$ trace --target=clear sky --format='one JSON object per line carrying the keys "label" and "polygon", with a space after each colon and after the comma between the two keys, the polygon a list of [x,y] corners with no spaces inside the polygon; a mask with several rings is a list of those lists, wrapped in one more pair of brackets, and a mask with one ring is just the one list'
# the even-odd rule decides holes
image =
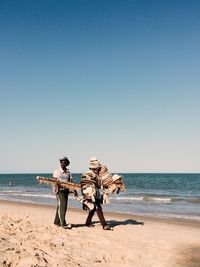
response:
{"label": "clear sky", "polygon": [[90,157],[95,156],[113,172],[200,172],[200,0],[186,0],[146,0],[70,0],[0,0],[0,169],[0,173],[15,172],[52,172],[57,166],[59,157],[68,156],[71,161],[70,168],[72,172],[81,172],[87,170]]}

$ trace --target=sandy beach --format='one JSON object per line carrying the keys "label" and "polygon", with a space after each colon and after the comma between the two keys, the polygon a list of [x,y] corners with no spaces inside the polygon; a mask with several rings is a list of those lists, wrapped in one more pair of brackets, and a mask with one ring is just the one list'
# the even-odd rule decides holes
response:
{"label": "sandy beach", "polygon": [[94,217],[94,227],[89,228],[84,226],[84,222],[86,217],[86,212],[76,209],[68,209],[68,222],[73,224],[72,230],[65,230],[52,224],[55,212],[55,207],[49,206],[44,206],[23,203],[0,201],[0,266],[9,267],[18,267],[49,266],[53,267],[70,266],[104,266],[117,267],[124,266],[159,267],[168,266],[195,267],[200,266],[200,225],[196,222],[172,220],[161,220],[136,216],[110,213],[104,213],[109,224],[113,225],[113,230],[109,231],[102,230],[97,217]]}

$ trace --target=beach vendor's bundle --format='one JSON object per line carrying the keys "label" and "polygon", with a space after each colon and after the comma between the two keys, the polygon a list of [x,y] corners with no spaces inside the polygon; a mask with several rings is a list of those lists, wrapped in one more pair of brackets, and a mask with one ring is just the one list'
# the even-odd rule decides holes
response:
{"label": "beach vendor's bundle", "polygon": [[66,189],[75,190],[80,190],[81,188],[80,184],[75,184],[77,183],[70,182],[60,179],[58,180],[54,178],[49,178],[38,176],[37,175],[37,179],[39,183],[51,184],[53,186],[57,185],[62,188]]}
{"label": "beach vendor's bundle", "polygon": [[99,177],[101,177],[103,188],[108,188],[112,183],[112,174],[110,173],[105,165],[102,165],[99,172]]}
{"label": "beach vendor's bundle", "polygon": [[100,170],[99,175],[100,176],[102,181],[103,189],[108,189],[109,193],[114,193],[125,192],[126,190],[125,184],[124,184],[122,176],[117,174],[112,175],[108,170],[106,166],[104,165],[103,164]]}
{"label": "beach vendor's bundle", "polygon": [[81,179],[80,184],[83,197],[83,209],[86,210],[92,210],[94,207],[95,197],[94,197],[96,193],[96,177],[92,171],[89,171],[87,172],[81,176]]}
{"label": "beach vendor's bundle", "polygon": [[99,175],[101,177],[103,190],[103,205],[108,204],[110,203],[109,198],[109,194],[114,193],[118,194],[121,190],[121,192],[125,192],[126,190],[126,188],[122,178],[123,177],[117,174],[112,175],[108,170],[106,166],[103,165],[100,170]]}
{"label": "beach vendor's bundle", "polygon": [[95,200],[95,197],[98,192],[97,190],[100,190],[102,194],[103,200],[103,204],[108,204],[110,203],[109,198],[109,194],[112,193],[119,193],[121,190],[122,192],[126,191],[126,188],[121,175],[116,174],[112,175],[108,170],[106,166],[102,165],[100,170],[99,172],[99,176],[101,179],[102,183],[102,187],[101,189],[97,189],[97,184],[98,180],[96,179],[96,175],[93,171],[89,171],[82,175],[81,178],[80,185],[81,183],[81,189],[83,197],[83,209],[89,209],[89,210],[93,209]]}
{"label": "beach vendor's bundle", "polygon": [[[96,175],[91,171],[89,171],[87,172],[81,176],[80,186],[81,186],[82,193],[87,196],[87,197],[91,199],[93,198],[93,194],[97,193],[96,192]],[[91,190],[87,189],[90,188],[91,188]],[[88,192],[92,191],[91,192],[91,193]]]}
{"label": "beach vendor's bundle", "polygon": [[119,193],[121,190],[121,192],[125,192],[126,190],[125,184],[124,184],[122,176],[117,174],[114,174],[112,177],[112,181],[110,185],[109,183],[108,189],[109,193]]}

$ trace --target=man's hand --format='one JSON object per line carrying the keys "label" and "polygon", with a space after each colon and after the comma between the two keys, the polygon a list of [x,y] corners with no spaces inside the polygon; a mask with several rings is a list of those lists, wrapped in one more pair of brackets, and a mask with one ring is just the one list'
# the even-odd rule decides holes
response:
{"label": "man's hand", "polygon": [[74,197],[78,197],[78,194],[76,190],[73,191]]}
{"label": "man's hand", "polygon": [[60,187],[61,183],[58,179],[57,181],[57,185],[59,189],[61,186]]}

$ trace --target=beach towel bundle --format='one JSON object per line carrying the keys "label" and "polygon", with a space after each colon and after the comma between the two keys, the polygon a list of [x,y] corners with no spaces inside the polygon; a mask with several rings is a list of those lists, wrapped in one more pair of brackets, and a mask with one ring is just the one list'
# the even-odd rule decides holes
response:
{"label": "beach towel bundle", "polygon": [[109,187],[112,183],[112,174],[110,173],[105,165],[102,165],[99,172],[99,177],[101,178],[102,184],[104,189]]}
{"label": "beach towel bundle", "polygon": [[94,206],[96,191],[96,176],[92,171],[88,171],[88,172],[82,175],[81,177],[80,186],[81,184],[81,189],[83,197],[83,209],[86,210],[91,210],[95,207]]}
{"label": "beach towel bundle", "polygon": [[117,174],[111,175],[106,169],[105,173],[105,177],[103,172],[102,171],[103,176],[102,174],[103,193],[103,205],[108,204],[110,203],[109,198],[109,194],[114,194],[115,192],[117,195],[120,191],[125,192],[126,190],[126,188],[122,178],[123,177]]}
{"label": "beach towel bundle", "polygon": [[126,188],[121,175],[115,174],[113,175],[110,173],[105,165],[102,165],[99,172],[99,177],[101,178],[103,189],[109,189],[105,192],[110,193],[117,193],[126,191]]}
{"label": "beach towel bundle", "polygon": [[118,194],[121,190],[122,192],[126,191],[126,188],[121,175],[116,174],[112,175],[108,170],[106,166],[102,165],[98,175],[101,181],[101,188],[97,189],[97,184],[99,180],[98,180],[96,175],[93,171],[89,171],[82,175],[81,178],[80,185],[81,183],[81,189],[83,197],[83,209],[88,210],[89,208],[89,210],[93,209],[93,204],[95,201],[95,196],[97,199],[98,194],[98,190],[102,192],[101,193],[103,205],[108,204],[110,203],[109,198],[109,194],[113,193],[117,193]]}

